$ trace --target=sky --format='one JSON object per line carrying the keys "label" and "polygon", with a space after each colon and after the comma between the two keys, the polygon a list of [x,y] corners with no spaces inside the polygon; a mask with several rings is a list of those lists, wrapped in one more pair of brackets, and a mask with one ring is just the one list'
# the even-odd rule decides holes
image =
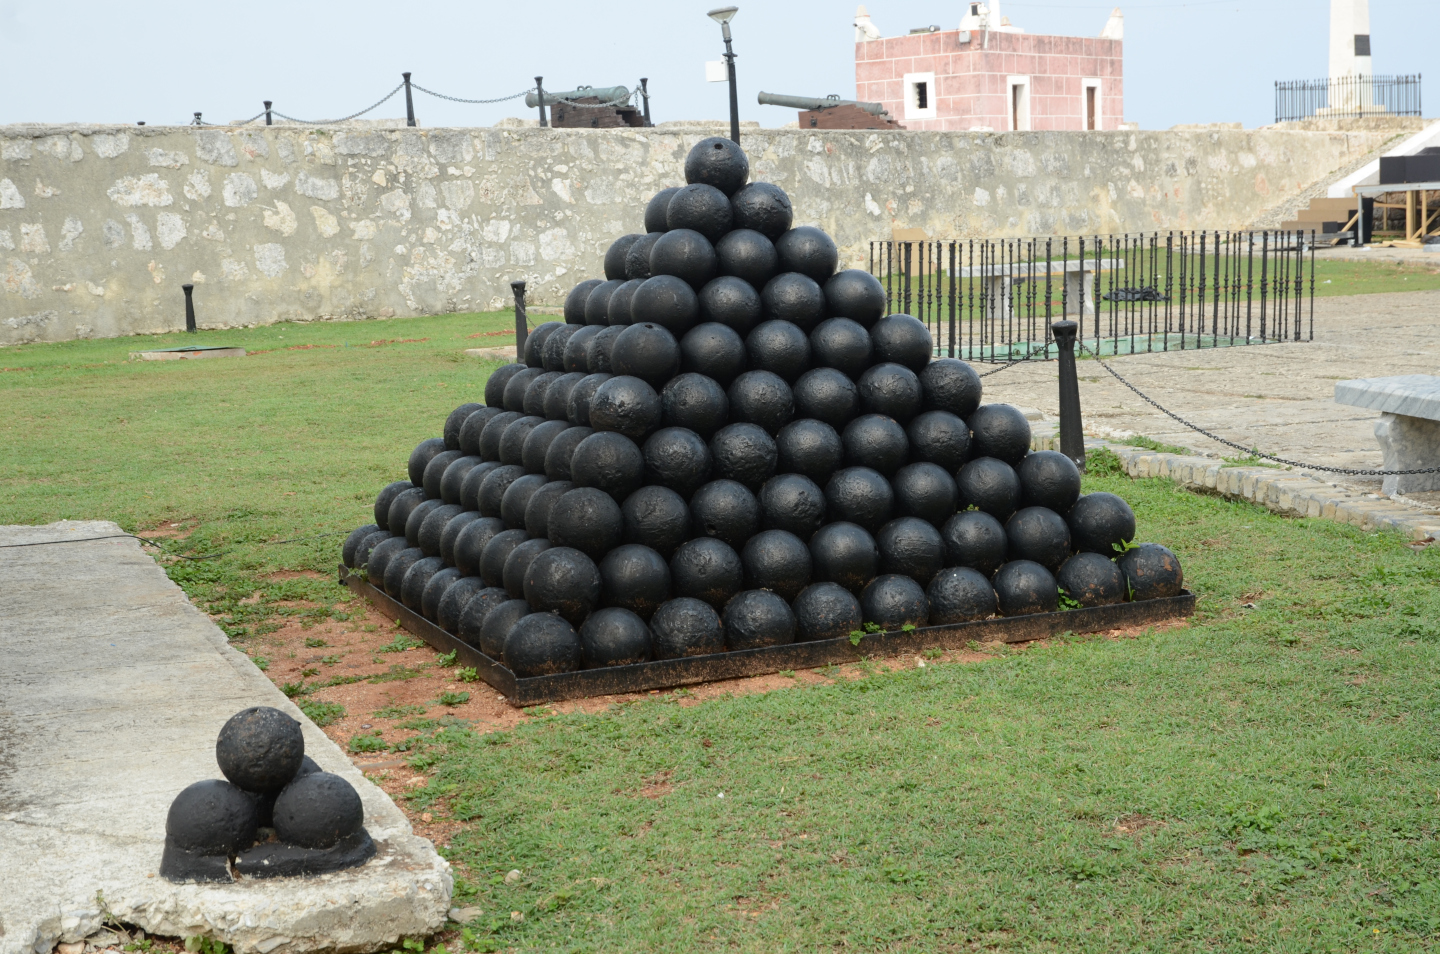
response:
{"label": "sky", "polygon": [[[704,62],[723,55],[720,29],[705,13],[721,0],[531,0],[524,2],[445,0],[314,2],[310,0],[247,0],[243,5],[171,0],[0,0],[0,123],[64,122],[184,124],[199,110],[210,123],[249,118],[270,98],[278,110],[302,119],[330,119],[363,109],[392,89],[405,69],[426,88],[464,99],[490,99],[525,90],[542,74],[548,90],[637,84],[648,76],[654,121],[728,117],[726,84],[705,82]],[[1248,129],[1274,121],[1274,81],[1323,77],[1326,73],[1329,0],[1138,0],[1120,5],[1125,15],[1125,119],[1150,130],[1181,123],[1240,122]],[[730,0],[741,7],[733,26],[742,119],[777,127],[796,120],[795,110],[756,104],[759,92],[854,97],[853,0]],[[1440,0],[1370,0],[1374,72],[1440,75],[1432,39],[1440,22]],[[1114,0],[1002,0],[1004,16],[1030,33],[1094,36],[1103,28]],[[931,24],[954,30],[965,4],[952,0],[868,0],[872,20],[887,37]],[[518,100],[494,105],[463,105],[416,93],[416,113],[422,126],[489,125],[506,116],[536,116]],[[396,96],[367,117],[404,116],[403,96]]]}

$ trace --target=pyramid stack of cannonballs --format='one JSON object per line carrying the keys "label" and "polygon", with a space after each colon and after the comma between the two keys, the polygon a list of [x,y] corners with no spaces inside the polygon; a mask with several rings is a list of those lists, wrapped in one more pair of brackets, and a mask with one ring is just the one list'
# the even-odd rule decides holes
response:
{"label": "pyramid stack of cannonballs", "polygon": [[713,137],[696,144],[685,161],[686,186],[661,190],[644,209],[645,234],[624,235],[604,255],[605,278],[582,281],[567,295],[563,322],[547,322],[529,333],[520,362],[496,369],[484,387],[484,401],[455,408],[439,437],[422,442],[409,458],[409,479],[386,486],[375,503],[375,520],[346,539],[343,560],[393,597],[523,677],[845,636],[872,623],[887,630],[1053,611],[1061,604],[1090,606],[1176,595],[1183,581],[1176,557],[1160,545],[1132,546],[1136,517],[1123,500],[1107,492],[1081,496],[1078,468],[1059,452],[1030,452],[1030,424],[1012,405],[981,403],[981,379],[966,362],[934,356],[932,337],[922,321],[887,311],[884,287],[864,270],[837,270],[837,245],[817,227],[792,227],[792,203],[776,185],[749,181],[749,163],[737,144]]}

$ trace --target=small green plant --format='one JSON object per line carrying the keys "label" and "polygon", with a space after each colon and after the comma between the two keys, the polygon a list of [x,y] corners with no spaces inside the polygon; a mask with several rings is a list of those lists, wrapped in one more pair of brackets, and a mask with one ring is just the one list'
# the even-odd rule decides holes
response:
{"label": "small green plant", "polygon": [[374,714],[377,718],[396,719],[422,715],[427,711],[424,706],[409,704],[400,705],[392,704],[377,709]]}
{"label": "small green plant", "polygon": [[341,661],[342,656],[338,654],[331,654],[321,658],[321,663],[327,666],[332,666],[337,664]]}
{"label": "small green plant", "polygon": [[1085,463],[1085,470],[1087,475],[1097,477],[1106,477],[1125,476],[1127,472],[1124,464],[1119,456],[1107,448],[1100,448],[1091,452],[1087,452]]}
{"label": "small green plant", "polygon": [[387,672],[369,677],[368,682],[372,684],[379,684],[394,681],[403,681],[423,676],[425,667],[411,667],[403,665],[392,665]]}
{"label": "small green plant", "polygon": [[123,951],[128,952],[142,952],[142,954],[150,954],[154,946],[153,940],[149,938],[132,940],[123,945]]}
{"label": "small green plant", "polygon": [[474,667],[462,667],[457,670],[456,676],[459,682],[470,683],[480,681],[480,677]]}
{"label": "small green plant", "polygon": [[796,672],[793,670],[782,670],[777,674],[783,677],[792,678],[792,679],[796,678]]}
{"label": "small green plant", "polygon": [[265,656],[261,655],[252,657],[252,661],[259,670],[263,672],[267,671],[271,661]]}
{"label": "small green plant", "polygon": [[401,632],[396,634],[391,643],[381,647],[377,651],[383,653],[398,653],[413,649],[421,648],[424,644],[407,633]]}
{"label": "small green plant", "polygon": [[452,650],[450,653],[437,655],[436,660],[437,664],[442,667],[450,667],[455,665],[458,657],[458,650]]}
{"label": "small green plant", "polygon": [[1129,446],[1137,447],[1157,452],[1189,456],[1192,452],[1185,448],[1174,445],[1166,444],[1141,435],[1135,435],[1124,439],[1119,442]]}
{"label": "small green plant", "polygon": [[901,626],[901,632],[911,632],[917,629],[916,625],[911,623],[906,623]]}
{"label": "small green plant", "polygon": [[469,692],[447,692],[440,693],[437,701],[442,705],[449,707],[458,706],[468,702],[471,697]]}
{"label": "small green plant", "polygon": [[300,682],[288,682],[281,685],[281,690],[283,694],[292,699],[308,694],[313,690],[302,681]]}
{"label": "small green plant", "polygon": [[1058,606],[1063,610],[1081,609],[1083,604],[1069,596],[1063,588],[1059,588]]}
{"label": "small green plant", "polygon": [[937,647],[934,647],[924,650],[923,654],[925,658],[932,660],[938,659],[944,655],[944,650]]}
{"label": "small green plant", "polygon": [[378,729],[370,733],[362,733],[352,737],[349,743],[349,750],[354,753],[372,753],[386,750],[388,746]]}
{"label": "small green plant", "polygon": [[319,727],[325,727],[338,721],[346,716],[346,711],[343,705],[333,702],[318,700],[302,700],[297,704],[301,711]]}
{"label": "small green plant", "polygon": [[328,644],[323,638],[315,637],[307,637],[304,641],[304,645],[308,648],[322,648],[327,646]]}
{"label": "small green plant", "polygon": [[864,630],[853,630],[848,635],[852,646],[858,646],[866,634]]}
{"label": "small green plant", "polygon": [[225,943],[216,939],[199,936],[191,936],[184,939],[184,949],[195,954],[229,954],[231,948]]}
{"label": "small green plant", "polygon": [[315,676],[319,674],[318,668],[308,667],[301,671],[301,675],[303,678],[307,678]]}

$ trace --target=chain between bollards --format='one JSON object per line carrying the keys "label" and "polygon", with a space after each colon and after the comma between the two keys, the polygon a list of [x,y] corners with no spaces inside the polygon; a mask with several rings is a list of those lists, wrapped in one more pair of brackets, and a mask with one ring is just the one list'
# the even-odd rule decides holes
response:
{"label": "chain between bollards", "polygon": [[524,349],[528,335],[528,320],[526,312],[525,299],[526,281],[518,280],[511,283],[512,291],[514,295],[515,310],[516,349],[517,361],[523,362]]}
{"label": "chain between bollards", "polygon": [[1053,322],[1051,327],[1058,349],[1060,428],[1060,452],[1073,460],[1083,473],[1085,466],[1085,453],[1075,353],[1078,323],[1069,319]]}
{"label": "chain between bollards", "polygon": [[189,283],[182,284],[182,288],[185,298],[185,307],[186,331],[192,333],[197,332],[197,326],[193,300],[193,295],[194,285]]}

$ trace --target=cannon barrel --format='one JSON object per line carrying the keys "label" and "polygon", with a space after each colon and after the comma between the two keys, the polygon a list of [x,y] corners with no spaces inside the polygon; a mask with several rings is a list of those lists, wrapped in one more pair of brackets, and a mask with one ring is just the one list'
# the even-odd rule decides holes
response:
{"label": "cannon barrel", "polygon": [[[544,94],[545,105],[552,105],[562,100],[576,100],[584,98],[597,98],[602,103],[628,100],[630,96],[629,88],[622,86],[602,88],[585,87],[561,92],[546,90]],[[526,94],[525,101],[527,107],[534,108],[540,105],[536,92],[532,91]]]}
{"label": "cannon barrel", "polygon": [[880,115],[886,112],[882,103],[853,101],[827,97],[811,97],[793,96],[760,92],[757,98],[760,105],[773,105],[804,110],[814,110],[843,105],[855,106],[873,115]]}

